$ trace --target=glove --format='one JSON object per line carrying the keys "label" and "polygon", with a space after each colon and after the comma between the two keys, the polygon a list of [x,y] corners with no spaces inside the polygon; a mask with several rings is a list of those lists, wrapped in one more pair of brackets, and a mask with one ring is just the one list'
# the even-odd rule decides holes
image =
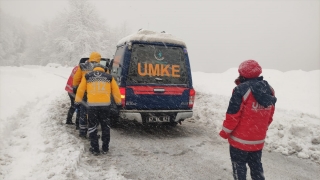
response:
{"label": "glove", "polygon": [[77,87],[73,87],[73,92],[75,95],[77,91]]}
{"label": "glove", "polygon": [[221,130],[219,134],[222,138],[227,139],[229,138],[230,134],[225,132],[226,131]]}

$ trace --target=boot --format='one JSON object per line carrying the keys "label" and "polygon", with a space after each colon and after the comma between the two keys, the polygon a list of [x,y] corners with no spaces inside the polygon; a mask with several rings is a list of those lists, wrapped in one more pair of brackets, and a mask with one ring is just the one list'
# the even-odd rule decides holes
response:
{"label": "boot", "polygon": [[67,115],[66,124],[74,124],[72,121],[73,114],[74,112],[74,108],[72,107],[70,107]]}
{"label": "boot", "polygon": [[107,154],[108,150],[109,152],[109,147],[104,145],[102,147],[102,154]]}
{"label": "boot", "polygon": [[79,134],[79,137],[83,139],[87,139],[87,135],[85,134]]}
{"label": "boot", "polygon": [[66,124],[74,125],[75,124],[71,121],[68,121],[67,119]]}
{"label": "boot", "polygon": [[100,150],[99,149],[95,149],[92,147],[90,147],[89,150],[92,154],[96,156],[100,154]]}

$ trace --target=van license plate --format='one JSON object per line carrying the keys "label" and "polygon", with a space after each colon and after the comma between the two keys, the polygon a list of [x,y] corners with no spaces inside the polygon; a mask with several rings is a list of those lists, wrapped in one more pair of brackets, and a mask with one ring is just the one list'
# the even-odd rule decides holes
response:
{"label": "van license plate", "polygon": [[170,116],[158,116],[160,117],[155,116],[152,116],[148,117],[148,122],[170,122]]}

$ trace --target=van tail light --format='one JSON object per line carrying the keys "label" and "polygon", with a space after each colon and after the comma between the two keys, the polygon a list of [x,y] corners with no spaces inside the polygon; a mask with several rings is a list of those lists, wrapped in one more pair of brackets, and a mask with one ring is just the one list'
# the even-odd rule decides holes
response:
{"label": "van tail light", "polygon": [[189,102],[188,106],[189,108],[193,108],[195,97],[196,92],[195,91],[194,89],[190,89],[189,96]]}
{"label": "van tail light", "polygon": [[125,101],[126,89],[124,88],[120,88],[121,100],[122,107],[125,107]]}

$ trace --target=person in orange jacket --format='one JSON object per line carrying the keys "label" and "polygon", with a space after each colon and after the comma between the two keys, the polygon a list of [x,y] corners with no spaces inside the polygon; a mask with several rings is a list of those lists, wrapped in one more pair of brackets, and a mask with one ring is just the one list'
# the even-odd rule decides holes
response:
{"label": "person in orange jacket", "polygon": [[[88,60],[84,63],[80,63],[76,72],[73,79],[73,91],[76,95],[78,87],[80,83],[87,73],[92,71],[95,64],[99,64],[101,60],[101,55],[97,52],[92,52],[90,55]],[[80,109],[79,128],[80,126],[79,133],[79,137],[83,138],[87,138],[87,130],[88,132],[87,121],[87,97],[86,92],[83,97],[82,101],[78,108],[79,111]]]}
{"label": "person in orange jacket", "polygon": [[103,143],[102,146],[102,152],[103,154],[107,153],[109,149],[110,135],[110,107],[112,99],[112,96],[119,109],[121,106],[121,96],[119,88],[115,80],[112,75],[106,73],[104,67],[100,64],[95,64],[92,72],[87,73],[83,79],[82,79],[77,91],[75,102],[78,106],[81,102],[86,91],[87,93],[87,101],[88,109],[87,107],[88,115],[88,130],[91,147],[90,152],[95,155],[100,154],[99,143],[99,138],[97,134],[98,130],[97,128],[100,123],[102,134],[101,139]]}
{"label": "person in orange jacket", "polygon": [[[75,66],[72,71],[67,81],[67,83],[65,89],[67,92],[70,99],[71,104],[68,111],[66,122],[66,124],[75,124],[72,121],[72,119],[73,115],[76,110],[74,105],[75,95],[73,92],[73,88],[72,86],[74,74],[75,74],[78,68],[78,66]],[[78,112],[76,115],[76,129],[80,128],[79,127],[79,118],[80,114]]]}
{"label": "person in orange jacket", "polygon": [[269,126],[273,120],[273,116],[275,109],[275,104],[277,100],[273,89],[266,80],[263,80],[263,76],[258,77],[262,72],[261,66],[254,60],[248,60],[241,63],[238,69],[240,76],[234,81],[237,85],[233,90],[232,96],[229,102],[229,105],[226,113],[226,117],[223,123],[222,129],[219,134],[222,138],[227,139],[230,145],[230,153],[234,179],[239,180],[246,180],[247,169],[246,164],[249,165],[251,173],[251,178],[257,180],[263,180],[265,179],[261,162],[262,152],[267,131]]}

